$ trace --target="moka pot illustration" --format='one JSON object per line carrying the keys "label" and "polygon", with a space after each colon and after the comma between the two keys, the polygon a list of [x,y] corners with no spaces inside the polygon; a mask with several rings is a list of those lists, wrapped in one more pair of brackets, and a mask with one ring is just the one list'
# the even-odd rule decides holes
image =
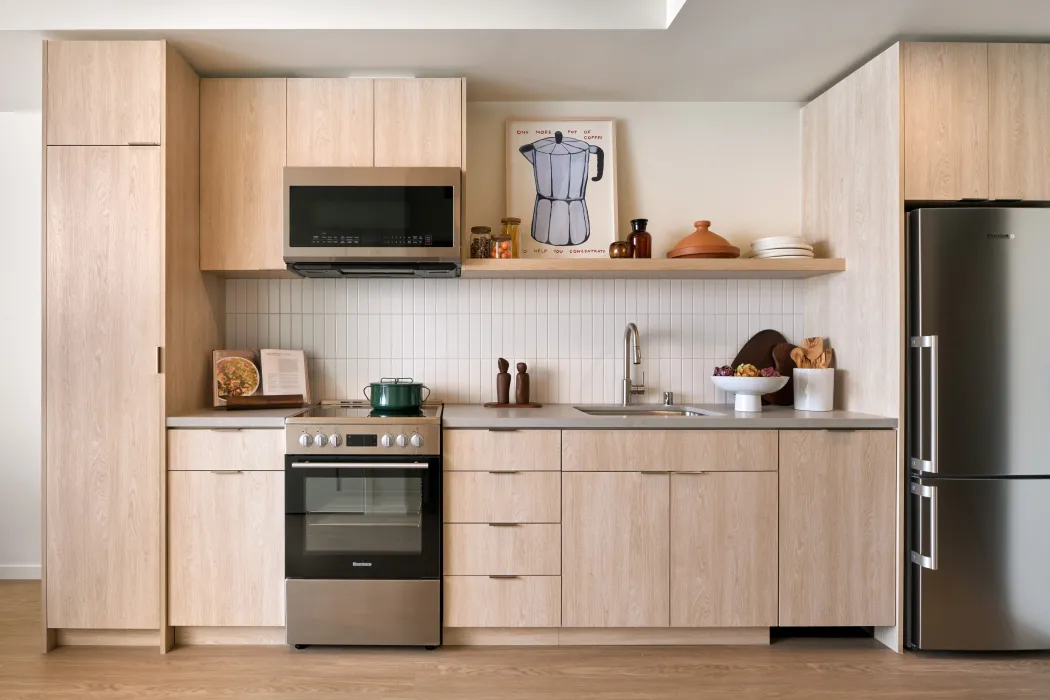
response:
{"label": "moka pot illustration", "polygon": [[580,245],[589,239],[590,225],[586,199],[590,154],[597,154],[597,173],[591,180],[597,182],[602,178],[604,166],[604,152],[600,147],[578,139],[565,137],[557,130],[554,135],[520,147],[519,151],[533,166],[536,194],[531,230],[531,237],[541,243],[558,246]]}

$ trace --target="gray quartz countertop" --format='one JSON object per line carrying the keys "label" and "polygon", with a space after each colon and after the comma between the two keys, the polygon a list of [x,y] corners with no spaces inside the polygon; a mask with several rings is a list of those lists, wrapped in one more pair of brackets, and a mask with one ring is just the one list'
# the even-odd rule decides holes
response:
{"label": "gray quartz countertop", "polygon": [[268,428],[283,429],[285,425],[285,418],[304,412],[307,408],[247,410],[228,411],[221,408],[216,409],[205,409],[167,418],[166,424],[168,428],[191,428],[247,429]]}
{"label": "gray quartz countertop", "polygon": [[686,417],[682,416],[591,415],[580,411],[569,404],[546,404],[540,408],[504,409],[485,408],[481,405],[469,404],[445,404],[443,416],[443,427],[447,428],[618,429],[895,429],[898,421],[894,418],[843,411],[819,412],[797,411],[789,407],[764,407],[763,412],[736,412],[731,404],[683,404],[677,408],[687,407],[698,409],[711,415]]}

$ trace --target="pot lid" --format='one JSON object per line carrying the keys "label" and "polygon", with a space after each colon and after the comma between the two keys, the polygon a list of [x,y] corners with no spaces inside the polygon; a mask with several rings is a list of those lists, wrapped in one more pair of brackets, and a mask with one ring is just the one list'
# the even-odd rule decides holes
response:
{"label": "pot lid", "polygon": [[739,257],[739,248],[731,245],[727,240],[713,232],[709,228],[712,222],[705,220],[694,222],[695,231],[680,241],[672,250],[667,253],[667,258],[690,257],[733,258]]}
{"label": "pot lid", "polygon": [[376,382],[371,382],[372,385],[379,385],[390,386],[397,385],[401,386],[414,385],[421,385],[417,382],[414,382],[412,378],[389,378],[385,377]]}
{"label": "pot lid", "polygon": [[556,131],[553,137],[544,138],[533,143],[532,146],[537,152],[554,155],[569,155],[589,151],[591,145],[584,141],[570,137],[564,137],[561,131]]}

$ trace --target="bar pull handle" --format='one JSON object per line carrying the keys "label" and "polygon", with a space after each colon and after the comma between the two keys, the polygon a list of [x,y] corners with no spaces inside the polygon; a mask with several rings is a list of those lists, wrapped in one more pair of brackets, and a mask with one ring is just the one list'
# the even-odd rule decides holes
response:
{"label": "bar pull handle", "polygon": [[520,526],[520,523],[502,522],[492,522],[487,524],[491,527],[516,527]]}
{"label": "bar pull handle", "polygon": [[918,552],[911,550],[911,561],[919,566],[932,570],[938,570],[938,538],[937,533],[938,511],[938,487],[911,483],[911,492],[930,501],[930,527],[929,531],[930,547],[930,556],[925,556]]}
{"label": "bar pull handle", "polygon": [[488,431],[491,432],[516,432],[519,430],[516,428],[489,428]]}
{"label": "bar pull handle", "polygon": [[[910,340],[910,346],[916,350],[929,349],[930,357],[929,407],[930,420],[929,459],[913,457],[909,460],[912,469],[927,473],[938,473],[939,429],[938,385],[939,367],[939,338],[935,334],[926,336],[913,336]],[[920,439],[922,434],[920,426]]]}
{"label": "bar pull handle", "polygon": [[504,580],[511,579],[517,579],[521,577],[517,575],[489,575],[488,578],[493,579],[500,579]]}
{"label": "bar pull handle", "polygon": [[666,475],[670,473],[668,470],[642,470],[640,473],[644,475]]}
{"label": "bar pull handle", "polygon": [[164,374],[164,356],[163,347],[159,346],[157,348],[157,374]]}
{"label": "bar pull handle", "polygon": [[521,472],[518,470],[491,470],[487,472],[490,474],[517,474]]}
{"label": "bar pull handle", "polygon": [[677,471],[674,475],[692,475],[696,476],[705,475],[709,472],[703,471]]}
{"label": "bar pull handle", "polygon": [[218,475],[235,475],[243,473],[243,470],[210,470],[210,473]]}

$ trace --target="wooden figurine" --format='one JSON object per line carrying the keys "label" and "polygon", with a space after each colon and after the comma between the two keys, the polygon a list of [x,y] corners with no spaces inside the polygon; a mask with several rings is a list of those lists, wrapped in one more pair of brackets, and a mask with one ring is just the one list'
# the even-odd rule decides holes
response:
{"label": "wooden figurine", "polygon": [[516,364],[517,373],[515,379],[515,404],[526,404],[530,403],[530,382],[526,363],[520,362]]}
{"label": "wooden figurine", "polygon": [[499,358],[497,364],[499,371],[496,378],[497,392],[497,403],[502,404],[510,404],[510,384],[511,378],[509,372],[509,362],[503,358]]}

